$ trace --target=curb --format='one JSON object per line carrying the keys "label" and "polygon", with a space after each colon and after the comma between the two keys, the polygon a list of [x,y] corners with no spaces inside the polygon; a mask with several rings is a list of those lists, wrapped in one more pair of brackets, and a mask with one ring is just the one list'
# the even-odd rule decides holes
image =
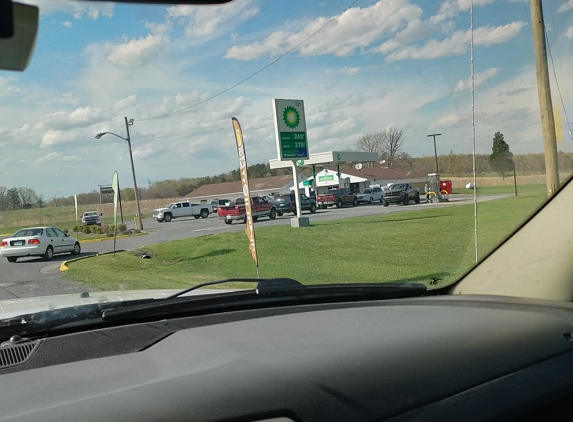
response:
{"label": "curb", "polygon": [[[112,250],[111,252],[107,252],[97,253],[93,255],[90,255],[76,258],[64,261],[60,264],[60,270],[61,272],[69,270],[68,263],[77,261],[89,258],[97,257],[97,256],[110,254],[114,253]],[[127,250],[119,249],[121,250],[116,250],[115,253],[121,252],[125,252]]]}

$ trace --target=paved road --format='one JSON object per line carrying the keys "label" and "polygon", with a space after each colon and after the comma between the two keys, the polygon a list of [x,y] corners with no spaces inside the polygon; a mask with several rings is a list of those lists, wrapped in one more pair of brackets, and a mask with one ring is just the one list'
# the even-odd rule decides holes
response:
{"label": "paved road", "polygon": [[[9,263],[4,259],[0,259],[0,300],[13,298],[84,292],[86,288],[74,283],[62,280],[59,269],[61,262],[71,258],[69,254],[54,256],[53,261],[47,262],[40,258],[23,258],[14,263]],[[236,223],[229,225],[225,224],[214,215],[206,219],[182,219],[174,220],[169,223],[159,223],[152,219],[143,220],[148,235],[117,239],[116,249],[135,250],[148,245],[173,240],[211,234],[244,230],[244,224]],[[452,195],[450,202],[428,204],[423,203],[406,206],[392,205],[384,207],[379,203],[337,209],[319,210],[314,214],[303,213],[304,217],[309,215],[311,222],[324,221],[416,210],[420,209],[437,208],[470,204],[474,201],[472,195]],[[82,243],[82,255],[113,251],[113,241]],[[289,225],[293,214],[288,214],[271,221],[267,217],[255,223],[255,227],[280,224]],[[478,198],[480,202],[502,198],[509,195],[490,195]],[[133,221],[127,225],[133,227]]]}

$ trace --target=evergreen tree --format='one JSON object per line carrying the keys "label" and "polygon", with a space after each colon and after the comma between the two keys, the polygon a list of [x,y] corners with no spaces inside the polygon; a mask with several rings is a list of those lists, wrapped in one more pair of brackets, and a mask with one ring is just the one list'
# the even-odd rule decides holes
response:
{"label": "evergreen tree", "polygon": [[501,132],[496,132],[493,139],[492,152],[490,156],[490,162],[492,169],[496,172],[500,173],[503,179],[505,178],[505,175],[513,170],[513,159],[512,161],[513,154],[509,151],[509,146],[504,140],[504,136]]}

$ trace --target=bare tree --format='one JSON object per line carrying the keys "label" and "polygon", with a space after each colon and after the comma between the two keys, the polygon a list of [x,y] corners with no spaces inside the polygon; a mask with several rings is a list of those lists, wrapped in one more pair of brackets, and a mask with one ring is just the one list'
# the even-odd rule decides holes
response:
{"label": "bare tree", "polygon": [[25,208],[32,208],[33,205],[36,204],[37,200],[38,200],[38,196],[34,190],[30,188],[25,187],[21,187],[17,189],[21,200],[22,207]]}
{"label": "bare tree", "polygon": [[388,166],[392,167],[394,159],[399,155],[401,151],[401,147],[405,139],[402,130],[397,128],[392,127],[392,128],[387,129],[382,132],[382,154],[387,161]]}
{"label": "bare tree", "polygon": [[383,151],[383,146],[384,132],[379,133],[369,134],[362,137],[356,144],[356,149],[360,151],[371,152],[376,153],[380,156]]}

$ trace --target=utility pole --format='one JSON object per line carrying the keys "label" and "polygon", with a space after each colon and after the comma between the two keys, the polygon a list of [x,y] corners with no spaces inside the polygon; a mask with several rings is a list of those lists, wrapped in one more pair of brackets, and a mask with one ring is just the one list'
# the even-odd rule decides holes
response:
{"label": "utility pole", "polygon": [[530,0],[532,31],[536,62],[536,71],[539,101],[546,168],[546,180],[548,196],[552,196],[559,188],[558,156],[557,151],[555,126],[550,87],[547,60],[545,30],[541,0]]}
{"label": "utility pole", "polygon": [[436,175],[438,175],[439,174],[438,165],[437,151],[436,144],[436,136],[441,136],[441,134],[429,134],[431,135],[427,135],[427,137],[433,137],[434,147],[435,157]]}
{"label": "utility pole", "polygon": [[131,144],[130,139],[129,125],[133,123],[133,119],[128,120],[125,116],[125,122],[127,134],[127,140],[129,151],[131,166],[133,178],[134,186],[134,191],[138,218],[139,230],[143,230],[142,216],[141,214],[139,201],[138,196],[138,191],[133,159]]}

